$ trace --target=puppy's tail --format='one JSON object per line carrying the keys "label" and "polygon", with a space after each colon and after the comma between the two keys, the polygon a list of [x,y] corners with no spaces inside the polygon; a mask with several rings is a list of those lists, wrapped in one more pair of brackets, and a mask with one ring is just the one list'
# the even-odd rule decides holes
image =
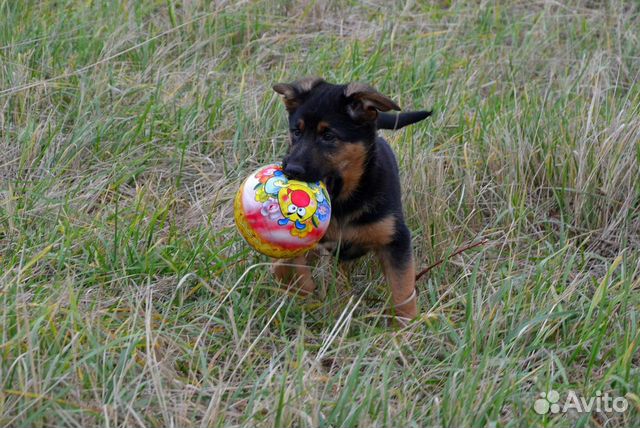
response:
{"label": "puppy's tail", "polygon": [[387,113],[380,112],[377,119],[377,128],[380,129],[396,130],[423,120],[431,115],[432,111],[415,111],[411,112],[405,112],[397,114]]}

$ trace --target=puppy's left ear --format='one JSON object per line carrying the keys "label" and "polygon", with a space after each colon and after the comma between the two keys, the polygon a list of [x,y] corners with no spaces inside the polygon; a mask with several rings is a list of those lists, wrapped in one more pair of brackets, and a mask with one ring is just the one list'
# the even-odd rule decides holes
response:
{"label": "puppy's left ear", "polygon": [[353,119],[367,121],[372,121],[376,119],[379,111],[385,112],[391,110],[395,110],[400,111],[401,109],[394,101],[379,92],[370,86],[362,83],[351,83],[344,89],[344,94],[349,101],[348,111]]}
{"label": "puppy's left ear", "polygon": [[308,93],[316,86],[325,81],[323,79],[316,77],[307,77],[291,83],[279,83],[274,85],[273,88],[276,92],[283,96],[283,101],[288,112],[291,113],[302,104]]}

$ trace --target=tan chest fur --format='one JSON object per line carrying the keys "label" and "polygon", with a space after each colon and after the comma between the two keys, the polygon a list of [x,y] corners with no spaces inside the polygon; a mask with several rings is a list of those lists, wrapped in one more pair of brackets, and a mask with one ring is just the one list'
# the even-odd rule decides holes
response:
{"label": "tan chest fur", "polygon": [[347,219],[342,221],[332,218],[328,229],[323,240],[328,243],[334,243],[341,242],[361,246],[369,249],[373,249],[381,247],[390,243],[393,237],[395,230],[395,220],[392,216],[388,216],[376,222],[364,225],[358,225],[353,223]]}

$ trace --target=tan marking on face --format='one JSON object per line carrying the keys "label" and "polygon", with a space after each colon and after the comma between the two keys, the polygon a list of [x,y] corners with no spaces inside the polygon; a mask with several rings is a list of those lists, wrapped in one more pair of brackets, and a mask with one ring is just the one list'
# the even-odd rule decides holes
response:
{"label": "tan marking on face", "polygon": [[339,143],[341,148],[335,153],[329,156],[329,160],[334,168],[340,175],[343,181],[343,186],[340,193],[337,198],[339,200],[348,198],[357,188],[364,171],[364,165],[366,158],[367,152],[363,143]]}
{"label": "tan marking on face", "polygon": [[330,125],[326,122],[322,121],[318,123],[317,129],[317,133],[320,134],[324,132],[330,128]]}
{"label": "tan marking on face", "polygon": [[392,216],[388,216],[374,223],[358,226],[348,225],[341,230],[341,237],[343,241],[371,248],[378,248],[389,244],[392,240],[395,230],[395,220]]}
{"label": "tan marking on face", "polygon": [[300,118],[297,123],[298,128],[300,131],[304,131],[305,123],[304,125],[304,120],[301,118]]}
{"label": "tan marking on face", "polygon": [[417,296],[412,298],[415,292],[415,270],[413,256],[409,255],[410,259],[406,261],[405,267],[401,269],[393,266],[392,257],[388,250],[383,250],[378,253],[380,259],[382,263],[385,276],[391,288],[392,300],[392,311],[396,316],[404,318],[413,319],[418,315],[417,300]]}

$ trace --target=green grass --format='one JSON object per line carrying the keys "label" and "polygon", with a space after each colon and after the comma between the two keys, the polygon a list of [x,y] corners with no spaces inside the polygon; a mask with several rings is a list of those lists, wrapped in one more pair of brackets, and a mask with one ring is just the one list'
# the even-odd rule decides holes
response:
{"label": "green grass", "polygon": [[[160,0],[143,2],[0,0],[0,425],[15,427],[200,427],[541,426],[640,426],[640,56],[640,5],[634,1],[432,2],[283,1],[217,2]],[[286,150],[285,111],[271,84],[319,74],[332,82],[367,81],[408,109],[433,107],[431,120],[387,136],[401,164],[405,208],[419,265],[427,265],[467,243],[487,238],[488,244],[455,257],[432,271],[419,285],[423,317],[404,330],[386,329],[383,316],[388,293],[377,262],[365,258],[344,278],[329,259],[314,270],[327,298],[302,300],[282,294],[269,273],[268,260],[249,249],[235,231],[231,213],[233,196],[242,179],[256,166],[278,159]],[[532,403],[548,389],[592,398],[597,390],[628,398],[629,409],[623,413],[537,415]]]}

